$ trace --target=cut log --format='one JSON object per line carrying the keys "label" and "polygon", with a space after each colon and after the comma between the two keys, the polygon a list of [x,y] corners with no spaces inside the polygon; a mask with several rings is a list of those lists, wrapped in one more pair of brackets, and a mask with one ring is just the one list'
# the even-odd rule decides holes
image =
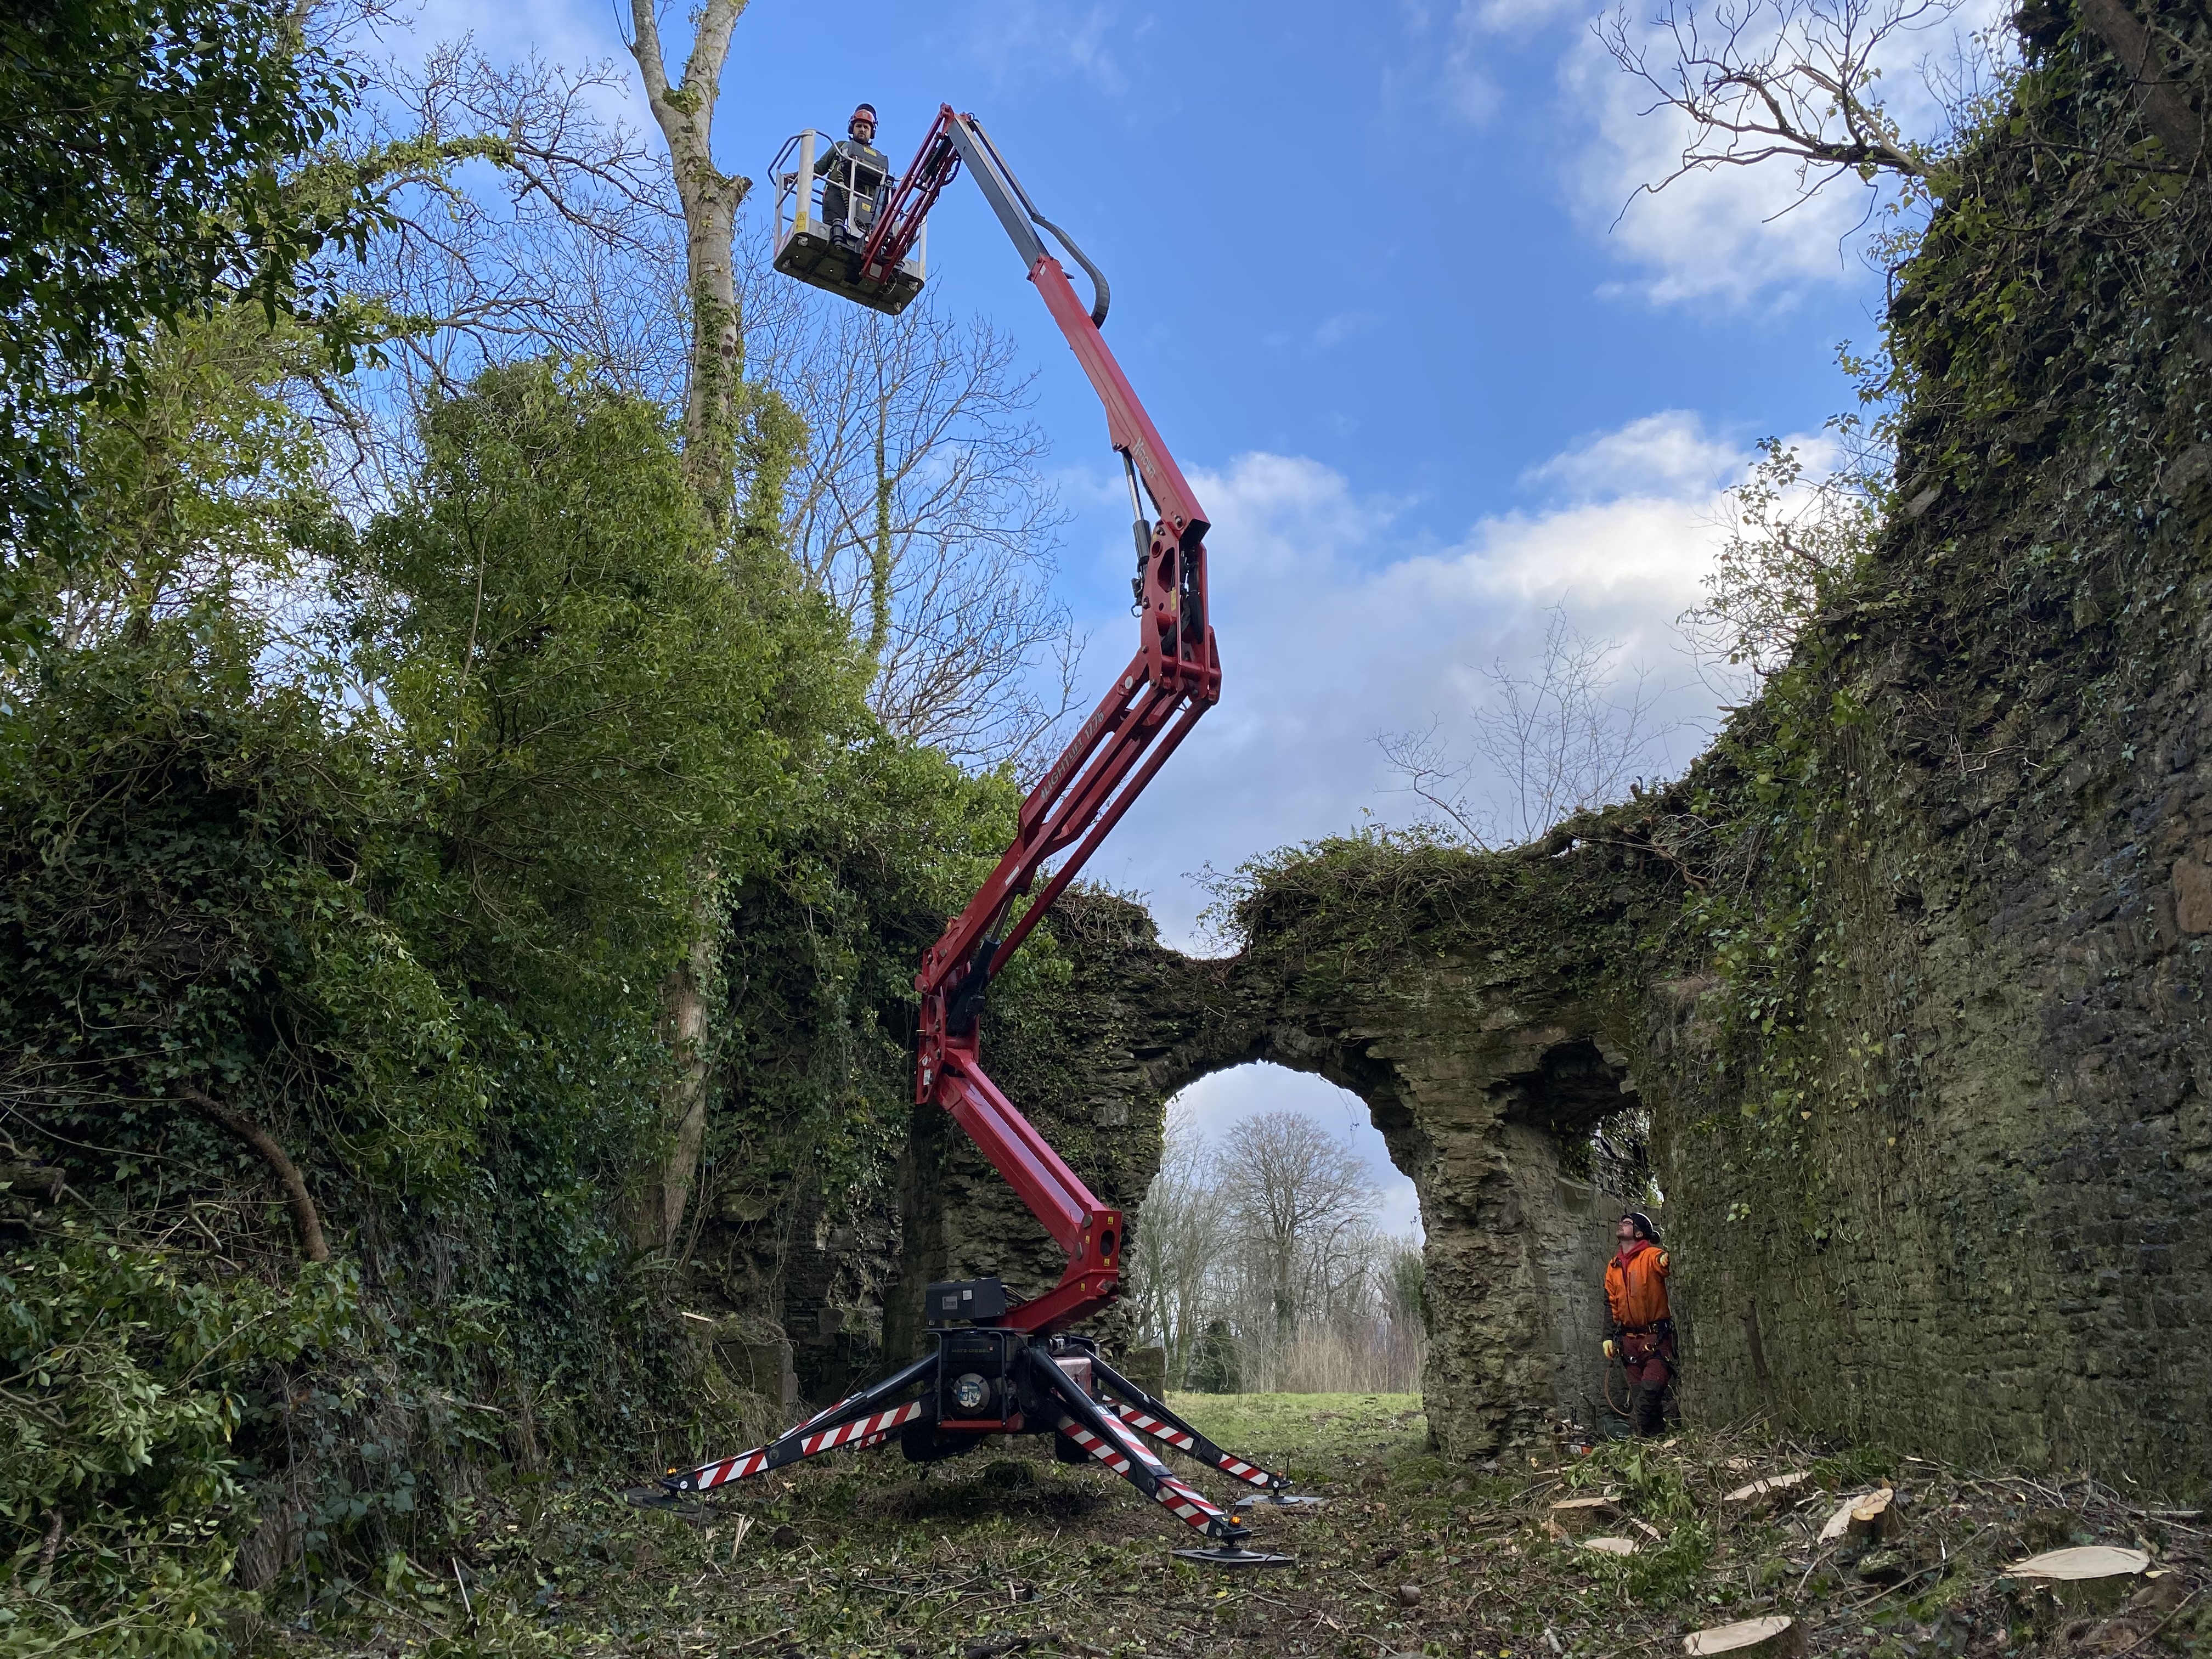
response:
{"label": "cut log", "polygon": [[1893,1491],[1886,1486],[1871,1492],[1858,1494],[1845,1499],[1824,1524],[1819,1534],[1819,1542],[1831,1543],[1848,1536],[1872,1542],[1886,1534],[1893,1513]]}
{"label": "cut log", "polygon": [[1598,1530],[1619,1518],[1620,1511],[1613,1501],[1601,1495],[1560,1499],[1549,1505],[1549,1518],[1559,1532],[1571,1538],[1579,1538]]}
{"label": "cut log", "polygon": [[1887,1487],[1883,1487],[1861,1499],[1850,1508],[1847,1523],[1848,1536],[1871,1543],[1885,1536],[1894,1511],[1894,1492]]}
{"label": "cut log", "polygon": [[2108,1611],[2119,1604],[2149,1566],[2149,1557],[2142,1551],[2106,1546],[2087,1546],[2054,1550],[2013,1565],[2006,1571],[2018,1583],[2049,1596],[2069,1612]]}
{"label": "cut log", "polygon": [[1771,1615],[1695,1632],[1683,1638],[1685,1652],[1694,1659],[1706,1659],[1723,1654],[1751,1656],[1754,1659],[1798,1659],[1807,1650],[1803,1626],[1790,1616]]}
{"label": "cut log", "polygon": [[1724,1502],[1753,1509],[1770,1507],[1809,1479],[1809,1471],[1796,1471],[1755,1480],[1726,1494]]}
{"label": "cut log", "polygon": [[1631,1556],[1637,1553],[1638,1547],[1634,1540],[1626,1537],[1608,1535],[1586,1538],[1581,1541],[1581,1547],[1590,1551],[1618,1556]]}

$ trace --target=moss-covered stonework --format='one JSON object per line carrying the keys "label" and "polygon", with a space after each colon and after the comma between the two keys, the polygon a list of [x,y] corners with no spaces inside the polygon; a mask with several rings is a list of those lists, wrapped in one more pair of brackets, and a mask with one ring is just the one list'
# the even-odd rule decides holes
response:
{"label": "moss-covered stonework", "polygon": [[[1163,1104],[1175,1091],[1210,1073],[1257,1059],[1320,1073],[1364,1099],[1397,1164],[1417,1184],[1427,1235],[1426,1268],[1438,1358],[1427,1379],[1428,1415],[1440,1444],[1474,1455],[1541,1436],[1559,1408],[1589,1413],[1598,1386],[1592,1358],[1602,1328],[1596,1285],[1619,1206],[1590,1186],[1576,1155],[1598,1121],[1632,1105],[1623,1052],[1594,1038],[1593,1014],[1506,942],[1464,957],[1423,951],[1378,977],[1364,970],[1364,951],[1340,938],[1351,973],[1309,948],[1334,910],[1323,905],[1310,935],[1285,918],[1261,942],[1231,961],[1190,960],[1163,948],[1144,913],[1120,899],[1086,894],[1056,924],[1073,976],[1049,1013],[989,1027],[985,1054],[994,1075],[1099,1193],[1133,1211],[1157,1165]],[[1025,1294],[1052,1283],[1061,1261],[1042,1230],[945,1119],[920,1117],[908,1165],[906,1297],[927,1279],[997,1271]],[[1428,857],[1471,903],[1544,882],[1546,872],[1446,853]]]}
{"label": "moss-covered stonework", "polygon": [[[1194,963],[1160,950],[1133,908],[1093,898],[1065,931],[1069,1000],[990,1034],[998,1074],[1108,1192],[1132,1203],[1155,1156],[1160,1101],[1188,1079],[1253,1058],[1318,1072],[1360,1095],[1421,1195],[1437,1334],[1427,1395],[1435,1437],[1455,1454],[1495,1454],[1587,1396],[1606,1210],[1562,1177],[1561,1154],[1631,1091],[1652,1115],[1654,1170],[1668,1196],[1689,1412],[1714,1421],[1754,1414],[1918,1449],[2089,1467],[2178,1494],[2212,1479],[2212,1426],[2200,1376],[2212,1339],[2212,1082],[2205,998],[2212,947],[2212,184],[2151,137],[2111,56],[2038,8],[2017,102],[1938,185],[1943,205],[1899,284],[1889,332],[1903,397],[1896,511],[1851,592],[1808,629],[1796,655],[1680,785],[1571,823],[1521,854],[1486,857],[1367,840],[1321,844],[1256,870],[1238,911],[1247,945],[1234,960]],[[1049,1253],[1001,1243],[1025,1225],[961,1152],[924,1135],[911,1155],[908,1270],[997,1267],[1033,1284]],[[2172,9],[2172,40],[2206,45],[2202,19]]]}

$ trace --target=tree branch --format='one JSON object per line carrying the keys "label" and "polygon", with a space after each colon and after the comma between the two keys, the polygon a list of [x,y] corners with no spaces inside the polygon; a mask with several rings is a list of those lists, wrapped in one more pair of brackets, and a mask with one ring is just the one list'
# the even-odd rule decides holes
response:
{"label": "tree branch", "polygon": [[298,1168],[272,1136],[253,1121],[225,1107],[199,1089],[187,1085],[178,1089],[178,1096],[207,1119],[227,1130],[251,1146],[266,1163],[286,1196],[303,1255],[312,1262],[327,1262],[331,1256],[321,1230],[318,1212]]}

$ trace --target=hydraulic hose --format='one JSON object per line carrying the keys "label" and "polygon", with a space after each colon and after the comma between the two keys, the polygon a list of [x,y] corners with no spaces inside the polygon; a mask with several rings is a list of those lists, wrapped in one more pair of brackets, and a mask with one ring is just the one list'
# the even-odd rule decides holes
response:
{"label": "hydraulic hose", "polygon": [[1042,217],[1025,201],[1032,219],[1055,237],[1086,273],[1094,285],[1094,304],[1091,314],[1094,327],[1103,328],[1110,305],[1110,290],[1104,275],[1060,228]]}

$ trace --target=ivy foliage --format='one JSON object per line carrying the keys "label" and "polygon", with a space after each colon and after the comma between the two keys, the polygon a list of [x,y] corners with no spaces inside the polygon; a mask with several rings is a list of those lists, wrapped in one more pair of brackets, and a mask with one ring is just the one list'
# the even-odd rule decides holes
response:
{"label": "ivy foliage", "polygon": [[[118,412],[112,464],[148,481],[132,540],[76,612],[76,640],[6,685],[0,736],[0,1152],[65,1184],[59,1211],[33,1207],[6,1256],[5,1313],[48,1346],[71,1340],[43,1300],[99,1228],[132,1270],[149,1330],[190,1319],[202,1293],[299,1298],[310,1290],[264,1158],[194,1103],[213,1099],[288,1149],[361,1296],[359,1316],[240,1370],[223,1424],[243,1462],[217,1471],[207,1413],[139,1391],[173,1437],[196,1435],[198,1480],[251,1481],[290,1583],[340,1584],[435,1522],[447,1478],[466,1465],[661,1458],[660,1437],[696,1436],[697,1359],[667,1331],[666,1277],[629,1244],[628,1204],[660,1151],[659,1095],[671,1063],[658,991],[699,931],[701,892],[730,906],[730,1006],[715,1142],[735,1187],[807,1185],[844,1203],[880,1188],[905,1117],[902,975],[1010,821],[1016,791],[874,732],[846,636],[759,536],[717,538],[698,509],[665,415],[553,363],[499,369],[426,412],[424,467],[404,495],[355,538],[297,477],[251,453],[278,356],[161,454]],[[126,1483],[96,1498],[45,1492],[0,1510],[0,1547],[33,1560],[60,1515],[51,1620],[108,1617],[84,1504],[149,1547],[168,1522],[150,1487]],[[106,1443],[65,1400],[62,1372],[31,1371],[9,1384],[54,1423],[53,1456],[90,1468]],[[289,626],[253,589],[274,568],[328,573],[311,627]],[[209,1607],[250,1506],[173,1561]],[[194,559],[243,526],[237,558]],[[165,358],[199,385],[205,357]]]}
{"label": "ivy foliage", "polygon": [[195,1659],[222,1650],[222,1619],[258,1604],[228,1579],[236,1546],[254,1514],[232,1441],[248,1416],[269,1409],[258,1388],[265,1372],[347,1342],[357,1317],[357,1286],[349,1268],[313,1267],[283,1287],[246,1275],[219,1282],[190,1271],[190,1259],[67,1228],[46,1249],[0,1255],[0,1425],[11,1453],[0,1465],[0,1512],[10,1531],[9,1594],[0,1606],[0,1654],[148,1655]]}

